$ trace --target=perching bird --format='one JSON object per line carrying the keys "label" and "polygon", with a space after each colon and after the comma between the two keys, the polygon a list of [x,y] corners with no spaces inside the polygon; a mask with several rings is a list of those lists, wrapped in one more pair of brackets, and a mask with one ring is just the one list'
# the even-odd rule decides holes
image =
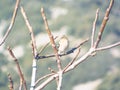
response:
{"label": "perching bird", "polygon": [[59,42],[58,53],[58,54],[62,54],[65,53],[66,49],[69,47],[69,42],[68,38],[64,35],[60,38]]}

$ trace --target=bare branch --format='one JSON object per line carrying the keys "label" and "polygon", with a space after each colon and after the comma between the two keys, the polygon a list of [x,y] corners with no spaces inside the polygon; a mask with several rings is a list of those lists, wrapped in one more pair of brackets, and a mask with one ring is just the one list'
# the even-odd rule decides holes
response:
{"label": "bare branch", "polygon": [[3,38],[0,42],[0,46],[5,42],[9,34],[10,33],[15,22],[16,17],[19,5],[20,1],[21,0],[16,0],[16,4],[14,10],[11,21],[6,33],[5,34]]}
{"label": "bare branch", "polygon": [[50,41],[55,54],[55,56],[57,60],[57,65],[59,70],[63,70],[62,69],[61,61],[58,54],[57,47],[56,47],[54,39],[52,34],[49,28],[46,16],[45,17],[44,9],[42,7],[41,10],[42,18],[43,18],[46,30],[49,36]]}
{"label": "bare branch", "polygon": [[[40,50],[39,52],[38,50],[38,55],[40,55],[44,50],[50,43],[51,42],[46,43]],[[57,36],[53,39],[55,40],[57,37]]]}
{"label": "bare branch", "polygon": [[32,47],[34,57],[32,65],[32,71],[31,84],[30,90],[34,90],[35,86],[34,87],[35,83],[36,76],[37,66],[37,60],[36,56],[38,55],[37,52],[36,42],[35,39],[33,31],[32,26],[31,26],[29,21],[24,10],[22,6],[21,7],[21,12],[26,23],[26,25],[28,28],[30,35],[31,35]]}
{"label": "bare branch", "polygon": [[96,51],[100,51],[110,49],[112,48],[120,45],[120,42],[117,42],[117,43],[110,45],[104,47],[96,48]]}
{"label": "bare branch", "polygon": [[37,54],[37,49],[34,35],[32,27],[30,24],[30,23],[27,17],[23,7],[21,5],[21,12],[26,23],[27,28],[28,26],[29,34],[30,32],[32,42],[33,50],[34,58]]}
{"label": "bare branch", "polygon": [[46,78],[51,76],[55,74],[53,73],[49,74],[48,74],[40,78],[35,82],[35,86],[41,81]]}
{"label": "bare branch", "polygon": [[91,38],[91,47],[95,46],[94,45],[94,39],[96,28],[96,24],[98,19],[99,13],[99,9],[97,9],[95,19],[93,23],[92,33]]}
{"label": "bare branch", "polygon": [[67,72],[73,69],[77,66],[84,61],[86,61],[86,59],[90,56],[91,56],[92,53],[95,52],[94,48],[91,48],[88,52],[79,59],[76,61],[71,65],[67,68],[65,72]]}
{"label": "bare branch", "polygon": [[45,81],[36,88],[34,89],[37,90],[41,90],[48,84],[52,81],[57,77],[58,77],[58,74],[55,74],[50,77]]}
{"label": "bare branch", "polygon": [[20,79],[21,85],[20,86],[24,85],[22,86],[24,86],[24,90],[27,90],[27,87],[26,82],[24,78],[24,76],[22,72],[18,61],[10,47],[8,47],[8,50],[10,54],[14,60],[14,61],[16,64],[18,71],[18,72]]}
{"label": "bare branch", "polygon": [[99,46],[98,45],[100,41],[104,30],[106,25],[109,18],[109,15],[112,7],[114,3],[114,0],[111,0],[111,1],[108,8],[107,9],[103,20],[100,28],[100,31],[99,31],[97,39],[95,43],[95,48]]}
{"label": "bare branch", "polygon": [[63,72],[65,72],[68,67],[73,64],[73,63],[77,58],[80,52],[80,48],[79,48],[77,53],[71,62],[69,62],[67,66],[64,68]]}

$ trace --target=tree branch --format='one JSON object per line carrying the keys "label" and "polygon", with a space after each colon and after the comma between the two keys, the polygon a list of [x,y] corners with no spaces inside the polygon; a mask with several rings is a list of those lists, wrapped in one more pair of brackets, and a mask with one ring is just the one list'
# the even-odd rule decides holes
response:
{"label": "tree branch", "polygon": [[18,72],[20,79],[21,84],[19,85],[22,86],[23,85],[24,86],[24,90],[27,90],[27,87],[26,82],[24,78],[24,76],[22,72],[18,61],[10,47],[8,47],[8,50],[10,54],[14,60],[14,61],[16,64],[18,71]]}
{"label": "tree branch", "polygon": [[49,74],[48,74],[40,78],[35,82],[35,86],[41,81],[46,78],[51,76],[55,74],[53,73]]}
{"label": "tree branch", "polygon": [[77,53],[71,62],[68,63],[68,66],[67,64],[63,71],[64,73],[68,67],[73,64],[75,60],[76,60],[80,52],[80,48],[79,48]]}
{"label": "tree branch", "polygon": [[36,43],[33,31],[32,26],[31,26],[26,14],[24,9],[21,5],[21,12],[25,21],[26,25],[28,28],[31,38],[33,50],[33,54],[35,58],[37,54],[37,50]]}
{"label": "tree branch", "polygon": [[49,37],[51,44],[55,54],[55,56],[57,60],[57,65],[59,70],[62,70],[62,66],[61,61],[59,57],[57,49],[55,43],[53,36],[49,28],[46,16],[45,17],[44,9],[42,7],[41,10],[42,17],[44,21],[45,27]]}
{"label": "tree branch", "polygon": [[103,47],[97,48],[96,51],[100,51],[110,49],[112,48],[120,45],[120,42],[116,42],[118,43],[113,44]]}
{"label": "tree branch", "polygon": [[5,42],[8,36],[12,29],[15,22],[16,16],[17,14],[20,1],[21,0],[16,0],[16,2],[14,10],[11,21],[6,33],[5,34],[3,38],[0,42],[0,46]]}
{"label": "tree branch", "polygon": [[94,40],[96,28],[96,24],[98,19],[99,13],[99,9],[97,9],[95,19],[93,23],[92,33],[91,38],[91,47],[94,47]]}
{"label": "tree branch", "polygon": [[26,25],[28,28],[31,38],[32,45],[33,55],[34,56],[32,66],[32,71],[31,84],[30,90],[34,90],[35,86],[35,82],[37,69],[37,60],[39,60],[35,57],[38,55],[37,50],[36,43],[33,31],[32,26],[31,26],[26,14],[22,6],[21,7],[21,12],[26,23]]}
{"label": "tree branch", "polygon": [[97,39],[95,43],[95,47],[94,45],[95,48],[99,46],[98,45],[101,40],[102,35],[104,30],[105,30],[105,27],[109,18],[109,15],[112,7],[114,3],[114,0],[111,0],[109,6],[106,11],[105,15],[100,28],[100,31],[99,31]]}

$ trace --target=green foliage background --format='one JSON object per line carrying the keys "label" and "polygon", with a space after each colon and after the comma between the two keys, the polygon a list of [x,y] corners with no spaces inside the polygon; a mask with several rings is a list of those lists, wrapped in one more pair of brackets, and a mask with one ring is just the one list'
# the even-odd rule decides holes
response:
{"label": "green foliage background", "polygon": [[[48,20],[51,20],[51,8],[56,7],[60,7],[64,8],[68,10],[68,12],[66,15],[62,15],[55,20],[52,20],[53,24],[50,25],[50,29],[53,31],[58,31],[61,27],[65,26],[69,26],[69,32],[67,32],[68,37],[71,36],[75,38],[76,41],[80,38],[84,38],[92,35],[91,34],[92,24],[94,20],[95,14],[97,8],[100,8],[100,15],[99,20],[97,23],[97,30],[99,30],[100,25],[106,9],[108,7],[109,1],[110,0],[57,0],[21,0],[21,5],[23,5],[34,31],[35,35],[37,35],[41,33],[46,33],[44,30],[44,25],[40,12],[40,8],[44,6],[46,14]],[[78,84],[97,79],[102,78],[103,80],[102,84],[96,89],[99,90],[119,90],[120,82],[120,76],[119,72],[120,64],[120,57],[118,58],[113,57],[110,53],[110,50],[102,52],[101,52],[97,54],[97,56],[91,58],[87,61],[79,65],[76,69],[72,71],[67,73],[63,78],[63,90],[72,90],[73,86]],[[32,63],[32,57],[31,48],[27,46],[30,41],[30,36],[22,16],[19,9],[15,23],[15,24],[12,31],[9,36],[5,44],[5,50],[8,45],[12,47],[13,48],[18,45],[22,45],[24,47],[24,51],[26,51],[24,57],[19,58],[19,62],[20,64],[26,79],[28,87],[30,86],[31,75]],[[120,0],[115,0],[115,3],[110,16],[106,29],[104,33],[102,43],[101,41],[101,46],[110,44],[120,40],[120,24],[119,26],[120,20]],[[0,52],[0,89],[3,90],[7,90],[8,88],[8,84],[7,73],[11,73],[12,77],[14,81],[15,89],[17,90],[17,89],[19,85],[19,79],[15,69],[15,63],[11,60],[13,59],[9,60],[8,59],[4,53]],[[1,0],[0,3],[0,22],[5,19],[7,22],[7,26],[4,31],[4,33],[5,33],[10,22],[15,3],[16,0]],[[55,62],[50,60],[51,59],[45,59],[38,62],[38,69],[37,78],[46,74],[49,73],[49,72],[47,68],[50,67],[56,70]],[[55,82],[52,82],[51,84],[47,86],[44,90],[55,90],[56,86]],[[112,73],[114,74],[108,75],[107,73],[112,70],[111,69],[114,65],[118,70],[117,74]],[[72,59],[68,56],[67,60],[63,61],[64,65]],[[52,52],[51,47],[49,47],[47,51]],[[85,48],[89,48],[89,43],[87,43],[86,47],[82,47]],[[2,71],[4,70],[2,68],[8,69],[6,71]],[[116,48],[116,49],[120,50],[120,47]],[[46,53],[45,51],[43,54]]]}

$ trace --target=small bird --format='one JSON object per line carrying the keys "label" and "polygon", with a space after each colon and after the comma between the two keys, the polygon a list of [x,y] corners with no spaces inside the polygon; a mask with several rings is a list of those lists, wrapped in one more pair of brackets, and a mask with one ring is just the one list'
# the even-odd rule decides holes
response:
{"label": "small bird", "polygon": [[68,38],[64,35],[60,38],[59,42],[58,53],[59,54],[65,53],[65,51],[69,46],[69,42]]}

